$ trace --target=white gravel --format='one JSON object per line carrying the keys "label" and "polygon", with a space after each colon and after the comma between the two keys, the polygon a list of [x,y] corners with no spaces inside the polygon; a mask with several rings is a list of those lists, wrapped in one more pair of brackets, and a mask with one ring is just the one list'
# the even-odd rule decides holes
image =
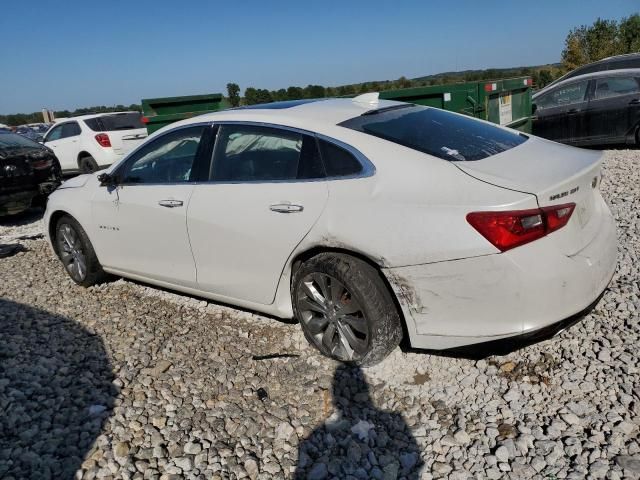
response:
{"label": "white gravel", "polygon": [[[89,289],[78,289],[66,276],[42,240],[22,240],[28,251],[0,261],[0,468],[0,478],[70,478],[76,470],[78,478],[252,478],[411,478],[514,478],[640,478],[640,366],[637,355],[640,338],[639,232],[640,222],[640,150],[607,151],[602,190],[617,219],[619,238],[619,266],[609,289],[591,315],[558,336],[504,356],[475,361],[396,350],[386,361],[363,372],[339,366],[308,347],[297,325],[122,280]],[[34,233],[39,226],[36,216],[18,226],[0,222],[0,240]]]}

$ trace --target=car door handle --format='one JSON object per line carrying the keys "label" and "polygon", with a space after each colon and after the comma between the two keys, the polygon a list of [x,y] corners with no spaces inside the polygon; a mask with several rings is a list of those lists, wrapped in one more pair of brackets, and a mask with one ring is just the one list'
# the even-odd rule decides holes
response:
{"label": "car door handle", "polygon": [[636,98],[637,99],[633,99],[628,103],[631,105],[636,105],[640,104],[640,99]]}
{"label": "car door handle", "polygon": [[575,114],[579,113],[580,110],[574,108],[572,109],[571,109],[566,113],[571,114]]}
{"label": "car door handle", "polygon": [[169,208],[179,207],[183,206],[183,201],[180,200],[176,200],[169,199],[165,200],[162,200],[158,201],[158,205]]}
{"label": "car door handle", "polygon": [[273,204],[269,206],[270,210],[275,212],[282,213],[293,213],[302,212],[304,208],[302,205],[299,205],[287,203],[281,203],[277,204]]}

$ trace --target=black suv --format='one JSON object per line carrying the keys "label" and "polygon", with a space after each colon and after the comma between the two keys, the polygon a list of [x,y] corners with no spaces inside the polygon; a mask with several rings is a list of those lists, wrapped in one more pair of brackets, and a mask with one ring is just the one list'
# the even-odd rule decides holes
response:
{"label": "black suv", "polygon": [[59,162],[51,150],[23,136],[8,131],[0,131],[0,216],[20,213],[33,205],[44,204],[47,196],[61,184],[61,171]]}

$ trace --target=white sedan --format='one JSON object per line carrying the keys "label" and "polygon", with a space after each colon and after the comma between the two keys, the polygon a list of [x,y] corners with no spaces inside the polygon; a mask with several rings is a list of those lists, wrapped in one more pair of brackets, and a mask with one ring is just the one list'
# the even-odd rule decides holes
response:
{"label": "white sedan", "polygon": [[368,366],[381,360],[405,338],[412,347],[440,350],[543,332],[584,311],[597,300],[611,279],[616,264],[616,236],[613,218],[599,191],[602,154],[561,145],[461,115],[410,104],[379,100],[373,93],[350,99],[284,102],[208,114],[173,124],[152,135],[143,145],[103,173],[71,178],[49,197],[45,218],[50,244],[73,280],[84,287],[103,281],[108,273],[286,318],[297,317],[308,340],[323,353],[337,359]]}

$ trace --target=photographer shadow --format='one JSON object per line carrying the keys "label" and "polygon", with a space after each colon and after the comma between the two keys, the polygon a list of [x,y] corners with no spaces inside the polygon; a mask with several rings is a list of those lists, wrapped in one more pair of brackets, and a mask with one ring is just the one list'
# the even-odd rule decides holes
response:
{"label": "photographer shadow", "polygon": [[29,479],[72,479],[101,432],[103,423],[111,413],[117,391],[113,384],[114,377],[109,359],[101,338],[91,333],[71,319],[0,298],[0,478]]}
{"label": "photographer shadow", "polygon": [[380,410],[373,405],[369,391],[369,387],[360,368],[349,365],[339,365],[335,372],[332,387],[332,393],[334,412],[324,424],[318,427],[305,439],[300,443],[298,453],[298,464],[294,476],[296,480],[311,479],[319,480],[335,478],[370,479],[394,478],[412,480],[418,480],[423,465],[418,445],[407,424],[399,413]]}

